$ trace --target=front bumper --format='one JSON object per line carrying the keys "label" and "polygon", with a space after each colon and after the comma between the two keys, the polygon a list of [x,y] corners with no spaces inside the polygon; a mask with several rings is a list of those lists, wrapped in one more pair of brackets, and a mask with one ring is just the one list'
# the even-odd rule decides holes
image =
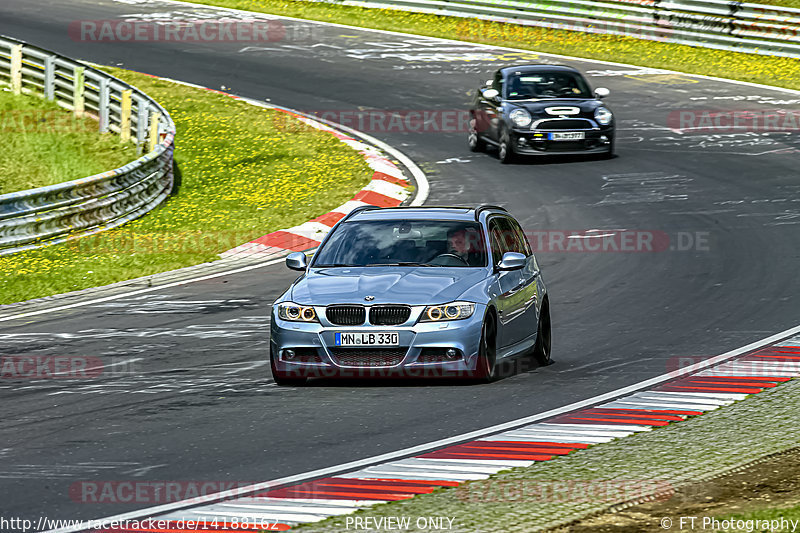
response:
{"label": "front bumper", "polygon": [[585,139],[575,141],[549,140],[549,133],[562,133],[566,130],[528,130],[516,129],[512,131],[511,138],[514,152],[523,155],[558,155],[601,154],[611,152],[613,145],[614,131],[613,127],[587,130],[568,130],[572,131],[583,131]]}
{"label": "front bumper", "polygon": [[[400,377],[418,378],[453,377],[470,377],[476,368],[483,318],[487,306],[478,304],[472,317],[454,321],[417,323],[398,326],[337,326],[329,324],[292,322],[279,319],[272,314],[270,348],[274,367],[279,372],[295,377],[348,377],[353,378]],[[344,348],[335,346],[335,333],[398,332],[399,345],[385,348],[353,347]],[[443,356],[447,349],[457,350],[457,357],[453,358]],[[291,358],[287,356],[287,349],[295,353]]]}

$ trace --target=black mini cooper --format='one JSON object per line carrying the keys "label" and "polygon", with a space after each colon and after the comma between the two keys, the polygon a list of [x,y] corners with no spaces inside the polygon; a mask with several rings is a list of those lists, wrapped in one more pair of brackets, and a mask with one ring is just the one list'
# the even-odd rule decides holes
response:
{"label": "black mini cooper", "polygon": [[481,151],[489,144],[497,146],[499,159],[503,163],[509,163],[518,155],[571,154],[599,154],[605,157],[613,157],[615,128],[612,111],[600,100],[610,94],[607,88],[596,88],[593,93],[581,73],[570,66],[542,64],[506,67],[498,70],[492,79],[476,92],[470,112],[469,146],[472,151]]}

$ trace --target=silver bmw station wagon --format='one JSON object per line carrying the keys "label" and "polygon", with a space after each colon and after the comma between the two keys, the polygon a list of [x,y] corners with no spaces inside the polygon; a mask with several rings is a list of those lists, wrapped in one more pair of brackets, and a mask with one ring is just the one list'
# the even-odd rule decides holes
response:
{"label": "silver bmw station wagon", "polygon": [[311,377],[466,377],[482,381],[497,380],[502,360],[519,356],[532,356],[542,365],[550,363],[551,331],[548,295],[537,261],[518,222],[502,207],[485,205],[478,207],[406,207],[392,208],[358,207],[338,222],[326,237],[309,262],[305,253],[295,252],[286,257],[287,267],[304,273],[275,302],[272,309],[270,351],[271,370],[277,385],[301,385]]}

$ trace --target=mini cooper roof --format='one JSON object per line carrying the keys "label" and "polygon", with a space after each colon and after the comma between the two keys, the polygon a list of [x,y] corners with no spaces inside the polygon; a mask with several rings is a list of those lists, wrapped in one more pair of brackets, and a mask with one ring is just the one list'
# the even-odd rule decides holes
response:
{"label": "mini cooper roof", "polygon": [[518,65],[505,67],[500,69],[504,76],[508,74],[511,71],[529,72],[533,71],[542,72],[567,72],[580,73],[577,69],[573,67],[565,65],[539,64],[530,64],[526,65]]}

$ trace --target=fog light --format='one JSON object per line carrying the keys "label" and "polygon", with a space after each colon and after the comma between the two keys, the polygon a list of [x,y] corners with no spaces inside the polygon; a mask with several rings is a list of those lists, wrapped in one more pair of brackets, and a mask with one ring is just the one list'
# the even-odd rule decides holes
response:
{"label": "fog light", "polygon": [[603,135],[600,136],[600,141],[604,144],[608,144],[609,142],[609,140],[607,136]]}
{"label": "fog light", "polygon": [[284,350],[284,358],[287,360],[291,360],[295,358],[295,351],[290,349],[286,349],[288,350]]}
{"label": "fog light", "polygon": [[456,349],[451,348],[446,350],[446,356],[450,359],[455,359],[458,357],[458,353]]}

